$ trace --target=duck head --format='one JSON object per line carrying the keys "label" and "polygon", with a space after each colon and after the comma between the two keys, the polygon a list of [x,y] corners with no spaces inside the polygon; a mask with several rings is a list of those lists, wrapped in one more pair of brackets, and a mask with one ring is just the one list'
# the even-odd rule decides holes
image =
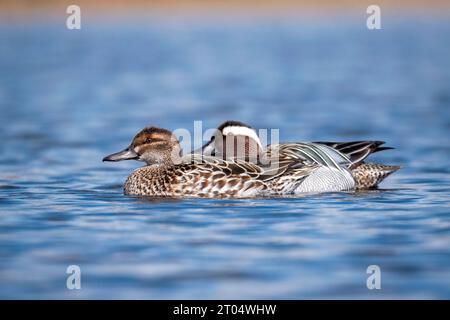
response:
{"label": "duck head", "polygon": [[147,163],[147,165],[160,164],[171,164],[178,163],[181,158],[181,149],[179,142],[173,134],[168,130],[155,127],[149,127],[140,131],[134,138],[129,146],[120,152],[114,153],[103,158],[103,161],[111,161],[134,160],[143,161]]}
{"label": "duck head", "polygon": [[236,121],[226,121],[219,126],[209,142],[202,147],[202,153],[205,155],[210,155],[223,158],[236,158],[248,160],[254,160],[258,159],[258,156],[262,154],[263,148],[260,140],[254,128],[242,122]]}

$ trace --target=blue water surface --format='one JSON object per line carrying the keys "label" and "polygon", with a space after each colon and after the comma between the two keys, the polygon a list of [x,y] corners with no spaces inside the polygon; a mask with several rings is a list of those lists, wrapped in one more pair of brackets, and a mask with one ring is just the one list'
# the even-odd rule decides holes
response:
{"label": "blue water surface", "polygon": [[[385,17],[382,30],[368,31],[363,19],[350,16],[321,19],[281,18],[273,19],[255,18],[165,19],[148,17],[106,20],[87,16],[80,30],[66,30],[65,22],[37,17],[36,21],[0,23],[0,298],[65,299],[92,298],[161,299],[296,298],[450,298],[450,140],[450,20],[443,17]],[[193,120],[203,120],[203,128],[211,128],[228,119],[246,121],[259,128],[279,128],[282,141],[381,139],[397,149],[373,155],[371,161],[404,166],[380,185],[380,190],[355,193],[336,193],[284,199],[230,200],[192,199],[182,200],[133,198],[123,195],[122,186],[128,174],[142,163],[101,163],[102,157],[126,147],[135,133],[147,125],[193,130]],[[81,270],[81,290],[66,289],[66,267],[77,264]],[[366,285],[368,265],[381,267],[381,290],[369,290]]]}

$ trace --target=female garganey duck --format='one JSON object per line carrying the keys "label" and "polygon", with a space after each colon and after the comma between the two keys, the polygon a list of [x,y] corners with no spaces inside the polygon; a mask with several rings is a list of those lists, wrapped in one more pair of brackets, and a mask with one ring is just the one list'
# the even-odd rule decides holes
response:
{"label": "female garganey duck", "polygon": [[135,136],[131,144],[124,150],[105,157],[102,161],[111,161],[134,160],[144,161],[147,165],[137,169],[126,180],[124,188],[125,194],[149,196],[190,197],[252,197],[268,193],[270,188],[263,173],[264,169],[259,166],[235,160],[226,161],[219,158],[192,154],[182,156],[179,142],[169,130],[153,127],[144,129]]}
{"label": "female garganey duck", "polygon": [[[227,121],[220,125],[209,142],[203,146],[201,152],[205,154],[226,159],[232,158],[249,160],[258,163],[278,158],[278,164],[282,167],[289,166],[289,170],[280,170],[284,173],[276,177],[278,189],[276,191],[283,194],[290,193],[342,191],[346,190],[374,188],[389,175],[398,170],[400,166],[394,166],[363,162],[370,154],[393,148],[383,147],[384,141],[323,142],[297,143],[289,143],[269,145],[264,149],[254,128],[244,123],[237,121]],[[231,139],[233,143],[229,143]]]}

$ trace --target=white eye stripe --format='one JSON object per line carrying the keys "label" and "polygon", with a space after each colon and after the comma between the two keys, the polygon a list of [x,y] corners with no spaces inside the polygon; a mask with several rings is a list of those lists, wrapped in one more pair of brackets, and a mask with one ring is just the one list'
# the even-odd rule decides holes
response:
{"label": "white eye stripe", "polygon": [[246,136],[254,140],[262,150],[262,145],[259,138],[254,129],[242,126],[228,126],[223,129],[222,134],[225,136],[230,134],[236,136],[240,135],[242,136]]}

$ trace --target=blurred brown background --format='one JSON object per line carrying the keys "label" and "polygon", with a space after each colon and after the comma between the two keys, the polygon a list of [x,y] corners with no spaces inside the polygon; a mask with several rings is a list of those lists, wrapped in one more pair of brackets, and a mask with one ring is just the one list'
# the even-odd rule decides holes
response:
{"label": "blurred brown background", "polygon": [[31,12],[59,12],[71,4],[76,4],[86,9],[95,10],[103,14],[114,13],[119,13],[125,11],[139,11],[142,13],[156,11],[163,11],[183,13],[188,12],[215,11],[245,11],[250,13],[267,12],[265,11],[275,12],[280,11],[285,12],[291,9],[320,10],[347,10],[352,9],[365,8],[369,5],[374,4],[392,9],[409,11],[414,10],[425,10],[429,9],[449,12],[450,6],[450,1],[446,0],[411,0],[405,1],[383,0],[364,0],[360,1],[354,0],[320,0],[316,1],[310,0],[151,0],[147,1],[141,0],[73,0],[69,1],[47,0],[0,0],[0,12],[8,14]]}

